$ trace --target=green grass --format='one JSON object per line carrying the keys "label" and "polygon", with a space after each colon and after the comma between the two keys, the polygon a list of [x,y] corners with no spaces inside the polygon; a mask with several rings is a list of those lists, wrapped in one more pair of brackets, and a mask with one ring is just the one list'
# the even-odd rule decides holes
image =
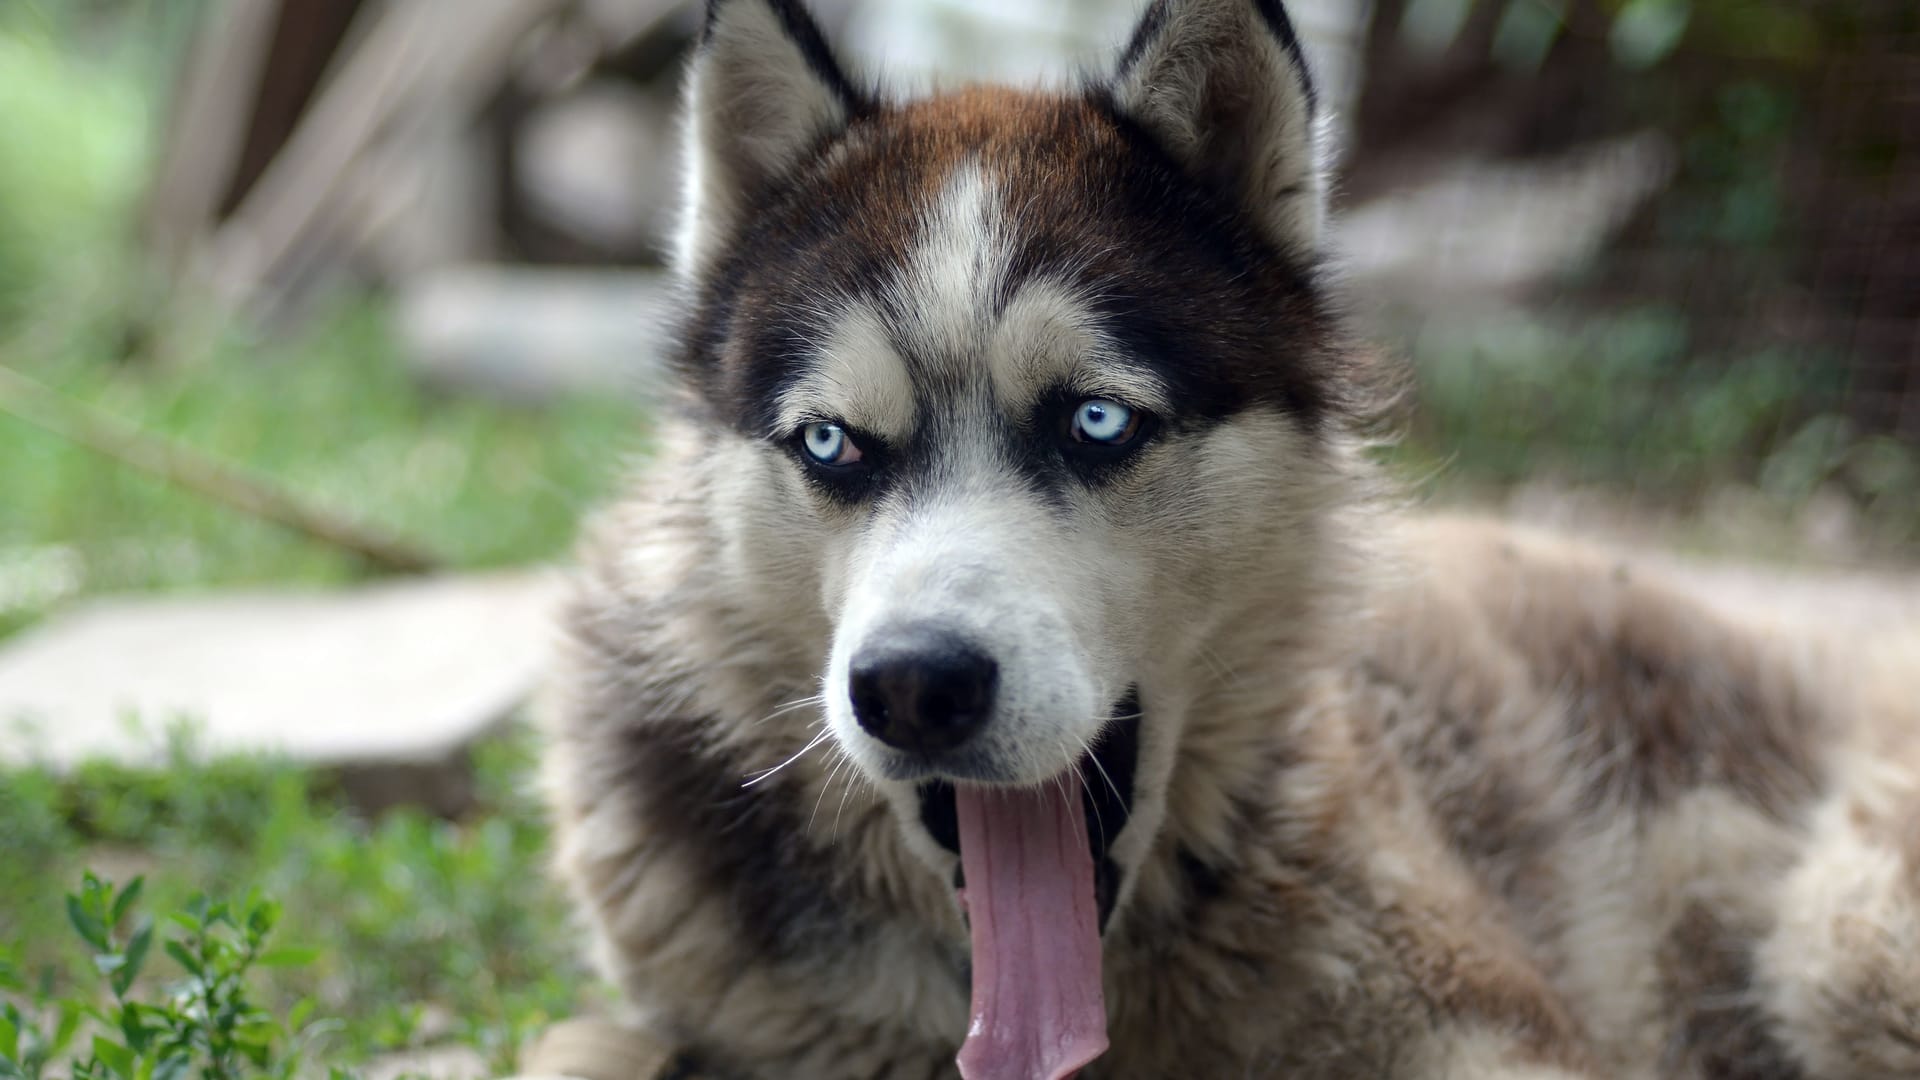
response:
{"label": "green grass", "polygon": [[9,9],[0,20],[0,140],[0,325],[32,317],[36,310],[74,296],[101,276],[97,257],[116,243],[138,190],[148,152],[146,83],[129,71],[122,48],[86,61],[67,51],[45,23]]}
{"label": "green grass", "polygon": [[[274,944],[304,953],[301,963],[253,972],[251,997],[269,1016],[324,1018],[328,1029],[315,1057],[330,1065],[353,1066],[380,1052],[434,1040],[470,1043],[504,1071],[522,1040],[546,1021],[574,1010],[590,992],[564,903],[544,871],[545,827],[526,789],[532,746],[523,733],[481,747],[476,763],[480,793],[477,808],[462,821],[442,821],[405,808],[369,821],[351,812],[313,774],[265,759],[200,760],[181,744],[167,769],[144,772],[97,764],[66,776],[29,768],[0,775],[0,977],[0,1001],[31,1012],[36,1001],[99,997],[89,946],[70,933],[66,896],[90,865],[123,881],[144,874],[146,906],[161,912],[184,910],[198,894],[237,898],[256,888],[282,906]],[[141,983],[160,995],[185,975],[179,963],[155,954]]]}
{"label": "green grass", "polygon": [[[605,493],[641,430],[633,406],[616,400],[576,401],[535,411],[434,395],[408,379],[377,307],[365,302],[346,306],[290,339],[248,341],[232,333],[190,364],[168,368],[129,366],[83,335],[12,363],[81,400],[202,451],[245,465],[320,506],[422,543],[461,567],[494,567],[563,555],[582,510]],[[0,610],[8,573],[65,576],[52,586],[17,585],[16,617],[60,599],[62,593],[162,589],[207,585],[343,582],[365,574],[357,558],[163,483],[6,416],[0,416],[0,489],[7,492],[8,513],[0,517]]]}

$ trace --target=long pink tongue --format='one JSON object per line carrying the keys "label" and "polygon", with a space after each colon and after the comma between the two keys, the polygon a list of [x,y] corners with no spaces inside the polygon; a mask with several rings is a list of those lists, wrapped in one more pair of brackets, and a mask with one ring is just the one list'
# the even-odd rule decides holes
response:
{"label": "long pink tongue", "polygon": [[1108,1049],[1093,863],[1076,781],[1033,789],[959,787],[956,799],[972,950],[971,1023],[957,1060],[963,1080],[1064,1080]]}

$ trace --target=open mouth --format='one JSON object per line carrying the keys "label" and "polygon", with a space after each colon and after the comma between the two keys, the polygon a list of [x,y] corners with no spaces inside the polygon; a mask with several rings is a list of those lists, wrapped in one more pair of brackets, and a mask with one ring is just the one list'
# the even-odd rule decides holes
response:
{"label": "open mouth", "polygon": [[[1103,933],[1116,904],[1120,880],[1119,867],[1108,854],[1127,823],[1131,813],[1138,760],[1141,711],[1136,687],[1132,689],[1113,707],[1112,718],[1092,744],[1091,751],[1077,763],[1082,807],[1094,866],[1094,890],[1098,905],[1100,929]],[[950,781],[936,779],[919,784],[920,821],[937,843],[956,855],[960,854],[960,830],[955,790]],[[955,866],[955,889],[965,888],[963,866]]]}

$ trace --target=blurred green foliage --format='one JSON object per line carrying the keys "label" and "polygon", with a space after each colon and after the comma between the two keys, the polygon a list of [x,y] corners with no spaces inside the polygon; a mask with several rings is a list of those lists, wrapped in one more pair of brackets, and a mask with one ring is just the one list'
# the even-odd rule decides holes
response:
{"label": "blurred green foliage", "polygon": [[[131,226],[149,152],[153,91],[168,75],[161,54],[180,8],[130,2],[0,6],[0,360],[89,404],[195,448],[255,469],[317,505],[422,543],[464,568],[560,557],[582,510],[605,493],[642,430],[632,404],[602,397],[535,409],[438,395],[409,378],[377,299],[338,295],[294,334],[271,334],[199,319],[193,311],[152,309],[158,291],[139,273]],[[0,419],[0,637],[78,594],[220,584],[345,581],[366,572],[356,559],[140,475],[5,415]]]}
{"label": "blurred green foliage", "polygon": [[[483,745],[478,752],[479,803],[466,819],[450,822],[403,809],[369,821],[342,805],[321,775],[258,757],[204,760],[176,736],[167,767],[151,771],[97,763],[65,775],[33,767],[0,772],[0,969],[14,972],[10,987],[0,979],[0,1000],[26,1010],[38,1001],[85,995],[94,989],[93,948],[65,931],[71,915],[60,883],[76,880],[88,865],[145,876],[147,902],[162,911],[184,909],[201,893],[239,896],[255,889],[279,898],[280,938],[312,949],[297,963],[252,974],[250,996],[269,1016],[288,1017],[298,1008],[331,1021],[328,1061],[345,1065],[425,1040],[453,1039],[479,1048],[499,1070],[508,1070],[520,1042],[540,1026],[580,1005],[586,982],[562,898],[543,871],[546,828],[528,790],[533,745],[524,733]],[[183,976],[179,962],[155,954],[142,979],[165,984]]]}
{"label": "blurred green foliage", "polygon": [[1806,381],[1791,360],[1761,355],[1727,366],[1675,363],[1689,355],[1686,318],[1673,312],[1641,311],[1566,327],[1522,319],[1477,327],[1473,335],[1422,340],[1421,443],[1453,449],[1460,470],[1493,484],[1518,482],[1543,473],[1586,485],[1631,476],[1649,494],[1685,494],[1720,465],[1765,454],[1778,438]]}
{"label": "blurred green foliage", "polygon": [[[26,3],[0,0],[0,360],[96,408],[260,472],[315,503],[428,544],[464,568],[562,557],[580,512],[605,492],[642,433],[629,403],[595,399],[530,410],[436,394],[407,376],[379,300],[337,295],[292,335],[199,321],[193,311],[155,311],[153,283],[142,279],[131,232],[158,98],[193,4],[171,0]],[[460,822],[402,809],[368,820],[343,803],[326,776],[266,759],[205,759],[177,741],[164,767],[13,768],[0,773],[0,998],[19,1015],[49,1016],[76,1000],[116,1023],[125,1010],[97,1002],[96,956],[125,954],[74,938],[63,888],[92,866],[123,880],[142,873],[151,911],[188,911],[196,895],[244,896],[256,888],[283,898],[279,935],[317,948],[306,963],[244,970],[250,1007],[285,1027],[274,1039],[304,1038],[300,1010],[328,1021],[327,1059],[349,1065],[381,1050],[452,1037],[479,1047],[504,1072],[522,1035],[578,1004],[585,981],[562,901],[542,871],[545,826],[524,788],[532,757],[528,739],[516,736],[479,751],[479,805]],[[245,583],[342,583],[367,573],[359,561],[138,474],[0,414],[0,637],[67,601],[90,593]],[[187,971],[156,947],[127,991],[161,1008]],[[78,1066],[114,1077],[165,1063],[123,1037]],[[171,349],[149,351],[154,334],[170,335]]]}
{"label": "blurred green foliage", "polygon": [[1625,68],[1640,69],[1658,64],[1686,41],[1697,47],[1736,57],[1806,60],[1822,55],[1836,40],[1858,29],[1859,19],[1846,0],[1820,5],[1790,0],[1408,0],[1403,31],[1423,51],[1441,51],[1450,45],[1477,10],[1494,9],[1492,56],[1512,69],[1534,70],[1546,59],[1555,41],[1568,30],[1580,7],[1596,7],[1606,29],[1612,57]]}
{"label": "blurred green foliage", "polygon": [[1685,312],[1644,306],[1603,315],[1577,309],[1554,316],[1513,314],[1476,320],[1469,326],[1435,327],[1411,344],[1418,382],[1417,407],[1408,439],[1390,455],[1402,473],[1459,495],[1477,497],[1530,481],[1627,493],[1642,507],[1703,506],[1716,493],[1739,490],[1764,509],[1780,535],[1742,538],[1745,554],[1794,555],[1798,548],[1788,535],[1797,512],[1822,491],[1844,496],[1860,515],[1866,554],[1892,558],[1910,553],[1920,541],[1920,453],[1894,437],[1864,432],[1832,404],[1841,400],[1848,368],[1797,348],[1721,354],[1698,348]]}
{"label": "blurred green foliage", "polygon": [[[1397,40],[1442,71],[1479,71],[1479,108],[1548,95],[1552,110],[1532,113],[1513,141],[1486,152],[1526,158],[1626,132],[1655,132],[1671,152],[1669,180],[1585,267],[1537,287],[1514,307],[1459,317],[1440,311],[1412,313],[1420,332],[1407,345],[1419,378],[1415,425],[1398,457],[1451,492],[1486,497],[1531,481],[1613,491],[1622,511],[1685,509],[1700,517],[1720,494],[1762,506],[1784,535],[1816,496],[1830,508],[1836,495],[1858,521],[1861,545],[1820,552],[1821,557],[1910,559],[1920,541],[1920,461],[1898,375],[1912,360],[1883,344],[1914,310],[1888,300],[1907,238],[1861,231],[1858,221],[1903,222],[1897,167],[1914,136],[1912,102],[1857,89],[1901,85],[1897,42],[1920,40],[1920,4],[1860,0],[1408,0],[1398,7]],[[1761,546],[1777,554],[1808,554],[1776,539]],[[1878,340],[1855,329],[1875,324]]]}
{"label": "blurred green foliage", "polygon": [[[464,567],[508,564],[563,555],[580,512],[606,490],[640,431],[634,408],[618,400],[581,400],[542,410],[516,409],[481,400],[439,397],[408,378],[377,306],[362,302],[306,328],[295,339],[249,339],[231,330],[190,365],[159,367],[123,365],[102,341],[80,334],[24,357],[24,370],[76,397],[183,443],[255,469],[318,504],[420,541]],[[35,551],[60,550],[84,592],[240,583],[345,581],[364,571],[355,558],[168,486],[18,422],[0,416],[0,487],[8,492],[9,513],[0,518],[0,576],[9,550],[22,560]]]}
{"label": "blurred green foliage", "polygon": [[136,198],[147,155],[147,98],[139,78],[108,59],[89,60],[76,56],[43,29],[36,29],[17,15],[0,23],[0,192],[0,328],[16,327],[43,307],[81,300],[102,273],[113,275],[111,258],[126,222],[126,210]]}

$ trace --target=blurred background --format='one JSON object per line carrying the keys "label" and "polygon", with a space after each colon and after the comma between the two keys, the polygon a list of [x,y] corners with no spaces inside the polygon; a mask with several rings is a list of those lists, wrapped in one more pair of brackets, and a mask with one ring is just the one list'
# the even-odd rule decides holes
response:
{"label": "blurred background", "polygon": [[[592,1003],[560,904],[543,883],[522,710],[545,641],[539,618],[578,518],[644,453],[666,292],[660,260],[676,194],[675,94],[698,11],[667,0],[0,0],[0,725],[0,1003],[0,1065],[51,1056],[72,1003],[100,1000],[88,954],[125,957],[136,914],[104,945],[76,936],[64,896],[88,865],[122,881],[144,873],[154,913],[258,886],[284,903],[283,933],[302,946],[250,976],[282,1050],[384,1074],[483,1075],[546,1019]],[[1423,503],[1475,507],[1674,554],[1736,600],[1796,598],[1868,619],[1915,607],[1910,568],[1920,553],[1920,6],[1901,0],[1290,0],[1339,121],[1338,243],[1349,305],[1371,343],[1413,365],[1419,391],[1387,460]],[[913,90],[977,78],[1059,81],[1103,64],[1136,17],[1140,0],[813,0],[852,66]],[[187,969],[162,957],[129,986],[165,987]]]}

